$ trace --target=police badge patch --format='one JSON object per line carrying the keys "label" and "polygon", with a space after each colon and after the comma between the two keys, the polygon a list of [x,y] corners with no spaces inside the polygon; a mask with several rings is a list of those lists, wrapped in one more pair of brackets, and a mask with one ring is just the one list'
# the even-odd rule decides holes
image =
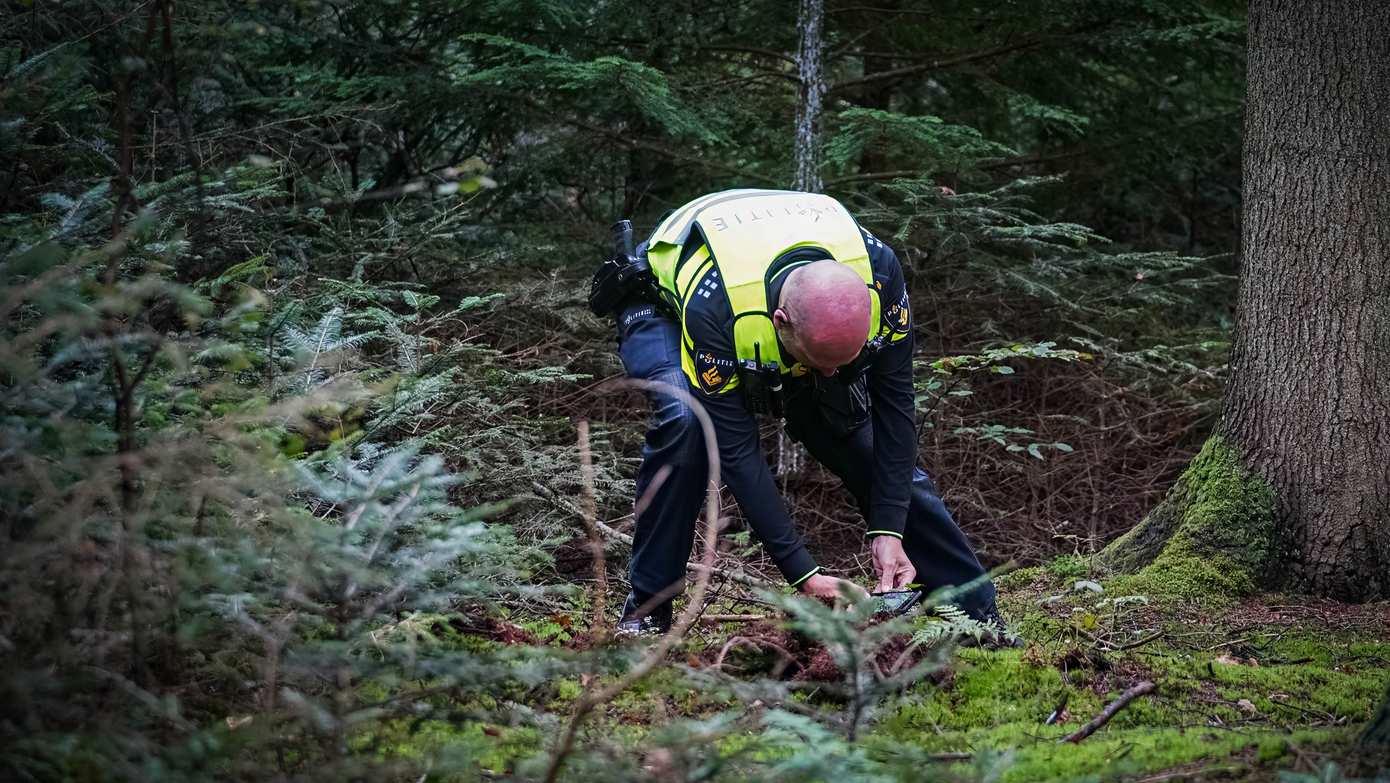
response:
{"label": "police badge patch", "polygon": [[910,318],[909,299],[905,289],[898,302],[884,309],[882,313],[882,333],[892,335],[894,340],[908,333],[910,328]]}
{"label": "police badge patch", "polygon": [[716,394],[724,390],[735,375],[736,366],[733,359],[719,356],[706,349],[698,349],[695,354],[695,368],[700,389],[707,394]]}

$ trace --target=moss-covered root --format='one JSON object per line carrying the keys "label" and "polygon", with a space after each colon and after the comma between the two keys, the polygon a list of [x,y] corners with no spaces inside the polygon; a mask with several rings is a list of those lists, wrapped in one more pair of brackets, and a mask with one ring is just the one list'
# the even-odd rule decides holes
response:
{"label": "moss-covered root", "polygon": [[1134,592],[1187,597],[1237,595],[1252,593],[1266,575],[1274,549],[1273,492],[1266,482],[1243,467],[1235,450],[1217,435],[1210,438],[1162,502],[1140,524],[1103,550],[1098,557],[1099,564],[1112,573],[1131,575],[1123,578]]}

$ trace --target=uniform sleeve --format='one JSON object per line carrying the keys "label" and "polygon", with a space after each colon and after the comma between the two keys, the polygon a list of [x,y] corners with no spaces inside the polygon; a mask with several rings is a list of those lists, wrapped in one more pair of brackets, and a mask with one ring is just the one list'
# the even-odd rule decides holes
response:
{"label": "uniform sleeve", "polygon": [[796,531],[762,451],[756,418],[745,409],[742,395],[731,378],[724,378],[722,383],[713,381],[727,372],[733,373],[734,350],[725,329],[697,306],[688,310],[686,328],[695,351],[697,376],[701,379],[692,390],[711,418],[718,445],[721,478],[731,489],[755,534],[788,582],[795,587],[820,570]]}
{"label": "uniform sleeve", "polygon": [[884,345],[868,368],[867,383],[871,404],[875,470],[870,498],[867,536],[892,535],[902,538],[910,501],[911,483],[917,452],[912,371],[913,342],[912,321],[904,277],[894,251],[867,234],[866,239],[881,301],[880,337]]}

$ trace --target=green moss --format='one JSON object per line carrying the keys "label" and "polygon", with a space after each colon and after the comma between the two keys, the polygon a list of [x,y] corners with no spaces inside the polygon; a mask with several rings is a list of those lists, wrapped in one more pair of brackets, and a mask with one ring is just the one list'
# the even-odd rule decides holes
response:
{"label": "green moss", "polygon": [[1220,557],[1212,556],[1204,557],[1181,542],[1174,541],[1154,562],[1135,574],[1118,576],[1107,582],[1107,587],[1116,593],[1144,595],[1159,598],[1170,597],[1203,599],[1216,604],[1228,603],[1238,596],[1250,593],[1256,586],[1249,572]]}
{"label": "green moss", "polygon": [[1056,578],[1063,581],[1072,581],[1084,578],[1090,573],[1090,567],[1087,559],[1080,555],[1074,554],[1060,555],[1045,565],[1046,570]]}
{"label": "green moss", "polygon": [[[1068,631],[1080,613],[1071,610],[1126,592],[1107,582],[1104,595],[1065,592],[1062,600],[1039,603],[1070,583],[1043,566],[1000,593],[1001,605],[1031,644],[1026,650],[960,650],[950,678],[938,685],[922,684],[885,708],[866,743],[887,758],[897,749],[910,746],[934,754],[1013,749],[1014,762],[1002,778],[1006,782],[1134,779],[1192,769],[1225,770],[1236,779],[1265,779],[1296,762],[1295,750],[1347,757],[1361,725],[1371,716],[1390,685],[1390,641],[1373,631],[1331,631],[1287,625],[1224,628],[1219,614],[1195,638],[1191,622],[1162,611],[1138,611],[1097,633],[1140,635],[1163,629],[1165,634],[1135,649],[1102,653],[1108,665],[1076,664],[1074,648],[1093,649],[1087,637]],[[1058,743],[1141,678],[1157,682],[1157,692],[1133,701],[1100,730],[1079,744]],[[1042,725],[1065,695],[1069,714],[1061,725]]]}
{"label": "green moss", "polygon": [[1093,736],[1078,744],[1039,743],[1033,737],[1038,735],[1021,729],[1015,739],[1018,746],[1014,764],[1001,779],[1006,783],[1022,783],[1030,781],[1118,780],[1199,762],[1237,774],[1250,769],[1243,752],[1253,750],[1252,756],[1274,766],[1286,755],[1290,742],[1305,750],[1345,743],[1346,730],[1305,730],[1287,734],[1272,732],[1235,733],[1218,729],[1199,730],[1168,727],[1149,727],[1136,730],[1109,731],[1104,737]]}
{"label": "green moss", "polygon": [[1218,436],[1211,437],[1165,499],[1144,521],[1102,551],[1097,560],[1113,572],[1130,575],[1114,580],[1114,591],[1193,598],[1247,595],[1256,589],[1266,574],[1274,544],[1273,493],[1268,484],[1242,467],[1237,453]]}
{"label": "green moss", "polygon": [[672,715],[695,717],[711,714],[738,704],[737,700],[731,695],[714,690],[697,688],[676,669],[658,669],[612,701],[609,708],[620,718],[646,723],[652,714],[654,704],[661,703],[658,711],[665,710]]}
{"label": "green moss", "polygon": [[557,678],[554,683],[557,698],[567,701],[572,701],[578,699],[582,693],[581,685],[572,679],[566,678]]}
{"label": "green moss", "polygon": [[1046,571],[1041,567],[1032,567],[1014,570],[995,577],[994,582],[997,589],[1002,593],[1012,592],[1024,589],[1046,577]]}
{"label": "green moss", "polygon": [[[1375,643],[1338,641],[1334,638],[1305,637],[1295,642],[1285,641],[1280,648],[1258,650],[1254,665],[1216,662],[1192,663],[1194,676],[1205,678],[1221,698],[1233,702],[1245,698],[1273,723],[1290,725],[1325,718],[1331,722],[1362,723],[1369,719],[1374,705],[1390,683],[1390,670],[1370,661],[1390,657],[1390,643]],[[1373,651],[1371,659],[1359,665],[1341,662],[1362,660],[1354,650]],[[1291,648],[1311,653],[1297,658],[1285,657]],[[1282,660],[1307,661],[1295,664],[1275,663]]]}
{"label": "green moss", "polygon": [[886,720],[883,725],[886,730],[912,733],[939,729],[968,730],[993,727],[1000,724],[1019,721],[1035,725],[1047,717],[1065,693],[1076,701],[1079,709],[1096,706],[1093,695],[1068,683],[1056,667],[1027,659],[1024,651],[1015,649],[993,652],[968,649],[959,651],[950,688],[924,687],[919,696]]}
{"label": "green moss", "polygon": [[[1036,655],[1012,649],[995,653],[964,650],[952,682],[942,689],[926,688],[914,698],[905,701],[879,723],[875,744],[886,750],[906,742],[933,752],[951,752],[1014,748],[1015,760],[1004,777],[1005,781],[1070,780],[1099,777],[1103,779],[1169,768],[1216,754],[1233,753],[1253,741],[1247,736],[1189,731],[1176,728],[1183,721],[1168,701],[1161,699],[1139,700],[1115,718],[1107,729],[1079,745],[1056,743],[1099,710],[1113,694],[1100,698],[1089,688],[1072,682],[1055,667],[1035,660]],[[1071,719],[1063,725],[1042,725],[1066,695]]]}
{"label": "green moss", "polygon": [[519,763],[536,755],[544,745],[544,735],[534,727],[512,727],[473,722],[455,722],[443,720],[428,720],[416,721],[402,719],[376,725],[369,736],[364,736],[355,744],[357,750],[371,751],[384,761],[420,762],[425,768],[440,768],[439,761],[444,761],[443,768],[455,770],[456,775],[431,778],[442,780],[477,780],[480,772],[502,773],[514,770]]}
{"label": "green moss", "polygon": [[[1099,732],[1077,745],[1056,742],[1090,718],[1138,676],[1106,679],[1114,688],[1098,696],[1092,687],[1101,673],[1081,670],[1068,677],[1046,661],[1050,657],[1038,650],[962,651],[952,680],[941,687],[924,686],[897,703],[879,723],[869,744],[886,752],[907,744],[935,753],[1013,748],[1016,756],[1003,781],[1115,780],[1193,765],[1222,767],[1236,774],[1286,765],[1291,748],[1336,750],[1348,747],[1360,722],[1365,721],[1390,678],[1390,673],[1340,672],[1327,668],[1326,662],[1358,653],[1373,656],[1384,651],[1385,643],[1311,637],[1283,640],[1276,652],[1313,651],[1315,660],[1300,664],[1263,666],[1216,663],[1220,650],[1195,654],[1160,646],[1143,656],[1111,656],[1118,667],[1144,666],[1160,687],[1155,695],[1135,700]],[[1042,725],[1065,693],[1070,717],[1063,725]],[[1329,727],[1300,728],[1323,716]],[[1255,715],[1237,703],[1243,698],[1255,705]]]}

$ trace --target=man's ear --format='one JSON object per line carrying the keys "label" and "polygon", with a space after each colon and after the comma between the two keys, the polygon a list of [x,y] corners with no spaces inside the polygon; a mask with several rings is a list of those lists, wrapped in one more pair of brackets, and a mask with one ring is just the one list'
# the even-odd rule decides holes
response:
{"label": "man's ear", "polygon": [[775,326],[780,329],[784,329],[790,326],[790,318],[784,309],[779,307],[772,312],[772,319]]}

